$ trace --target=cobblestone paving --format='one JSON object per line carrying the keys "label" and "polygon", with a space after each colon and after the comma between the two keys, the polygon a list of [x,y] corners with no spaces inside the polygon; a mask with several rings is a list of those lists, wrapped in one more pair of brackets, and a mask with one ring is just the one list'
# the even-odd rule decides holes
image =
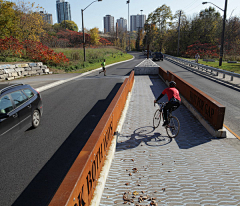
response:
{"label": "cobblestone paving", "polygon": [[[172,113],[179,118],[181,126],[179,135],[174,139],[168,138],[165,129],[160,125],[155,131],[152,126],[152,121],[153,115],[157,107],[153,107],[153,101],[161,92],[167,86],[156,76],[144,76],[135,76],[135,82],[132,93],[128,110],[121,134],[117,141],[117,146],[115,154],[100,203],[101,206],[110,205],[150,205],[152,198],[156,201],[157,205],[184,205],[188,206],[201,205],[240,205],[240,151],[220,140],[212,137],[205,129],[192,115],[183,104],[179,109]],[[161,101],[167,101],[167,97],[163,97]],[[138,203],[139,198],[144,200]]]}

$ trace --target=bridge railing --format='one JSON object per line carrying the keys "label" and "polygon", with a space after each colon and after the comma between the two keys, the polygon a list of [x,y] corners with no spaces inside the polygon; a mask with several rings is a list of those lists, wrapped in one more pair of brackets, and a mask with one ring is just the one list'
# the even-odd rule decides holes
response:
{"label": "bridge railing", "polygon": [[173,61],[178,62],[187,66],[189,66],[189,68],[198,68],[196,69],[201,70],[212,73],[215,72],[215,74],[217,77],[219,73],[221,73],[223,74],[223,78],[225,78],[225,75],[227,75],[231,77],[230,81],[231,80],[232,82],[234,77],[239,78],[240,78],[240,74],[239,74],[232,72],[216,68],[208,66],[194,62],[179,58],[175,57],[170,55],[164,54],[165,58]]}

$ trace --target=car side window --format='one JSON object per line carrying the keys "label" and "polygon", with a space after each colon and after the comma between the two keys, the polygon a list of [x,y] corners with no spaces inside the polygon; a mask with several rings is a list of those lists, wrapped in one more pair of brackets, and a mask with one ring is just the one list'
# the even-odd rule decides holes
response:
{"label": "car side window", "polygon": [[23,91],[18,91],[14,92],[10,94],[14,103],[16,106],[17,107],[27,101],[29,99],[21,92]]}
{"label": "car side window", "polygon": [[26,97],[30,98],[35,95],[34,94],[30,89],[29,89],[24,89],[23,92],[28,96]]}
{"label": "car side window", "polygon": [[11,101],[8,95],[4,96],[0,99],[0,114],[6,114],[13,110],[13,106]]}

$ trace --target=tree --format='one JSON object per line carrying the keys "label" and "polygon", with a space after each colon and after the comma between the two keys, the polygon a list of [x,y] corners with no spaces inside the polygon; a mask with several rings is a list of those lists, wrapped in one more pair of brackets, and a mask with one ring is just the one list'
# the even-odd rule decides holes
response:
{"label": "tree", "polygon": [[15,25],[17,32],[18,33],[14,36],[21,41],[27,40],[40,41],[40,37],[45,34],[45,30],[43,29],[44,25],[44,22],[39,12],[38,13],[38,9],[43,8],[38,6],[35,7],[34,3],[30,4],[29,2],[27,3],[21,2],[16,5],[15,6],[15,13],[18,20],[18,21]]}
{"label": "tree", "polygon": [[64,21],[63,21],[60,23],[60,27],[68,29],[72,31],[78,31],[78,27],[76,23],[74,21],[66,20]]}
{"label": "tree", "polygon": [[96,28],[90,29],[90,40],[91,44],[95,45],[99,45],[100,41],[99,43],[100,38],[99,33],[99,29],[95,27]]}
{"label": "tree", "polygon": [[[146,36],[148,39],[149,42],[149,37],[151,36],[150,48],[152,46],[154,46],[154,49],[162,51],[163,41],[163,37],[167,30],[170,25],[171,27],[172,21],[172,13],[170,7],[169,7],[164,4],[162,6],[157,8],[154,12],[150,13],[146,22],[147,25],[154,25],[150,31],[147,27],[145,30],[147,29],[147,34]],[[151,34],[148,33],[151,31]],[[154,39],[154,40],[152,39],[153,37]]]}
{"label": "tree", "polygon": [[16,29],[15,25],[17,24],[18,20],[18,19],[16,16],[14,8],[13,8],[15,4],[11,2],[0,0],[0,5],[1,3],[0,10],[0,38],[10,37],[11,36],[15,36],[16,32],[17,32]]}

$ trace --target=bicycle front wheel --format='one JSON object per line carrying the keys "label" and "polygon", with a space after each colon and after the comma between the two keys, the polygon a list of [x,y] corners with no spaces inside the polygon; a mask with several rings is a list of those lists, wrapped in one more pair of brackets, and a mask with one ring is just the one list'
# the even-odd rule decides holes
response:
{"label": "bicycle front wheel", "polygon": [[153,120],[153,127],[156,128],[159,126],[161,120],[162,112],[161,113],[159,109],[157,109],[154,115]]}
{"label": "bicycle front wheel", "polygon": [[178,135],[180,128],[180,123],[178,119],[176,118],[178,117],[172,116],[169,119],[169,123],[167,127],[166,125],[166,131],[169,137],[174,138]]}

